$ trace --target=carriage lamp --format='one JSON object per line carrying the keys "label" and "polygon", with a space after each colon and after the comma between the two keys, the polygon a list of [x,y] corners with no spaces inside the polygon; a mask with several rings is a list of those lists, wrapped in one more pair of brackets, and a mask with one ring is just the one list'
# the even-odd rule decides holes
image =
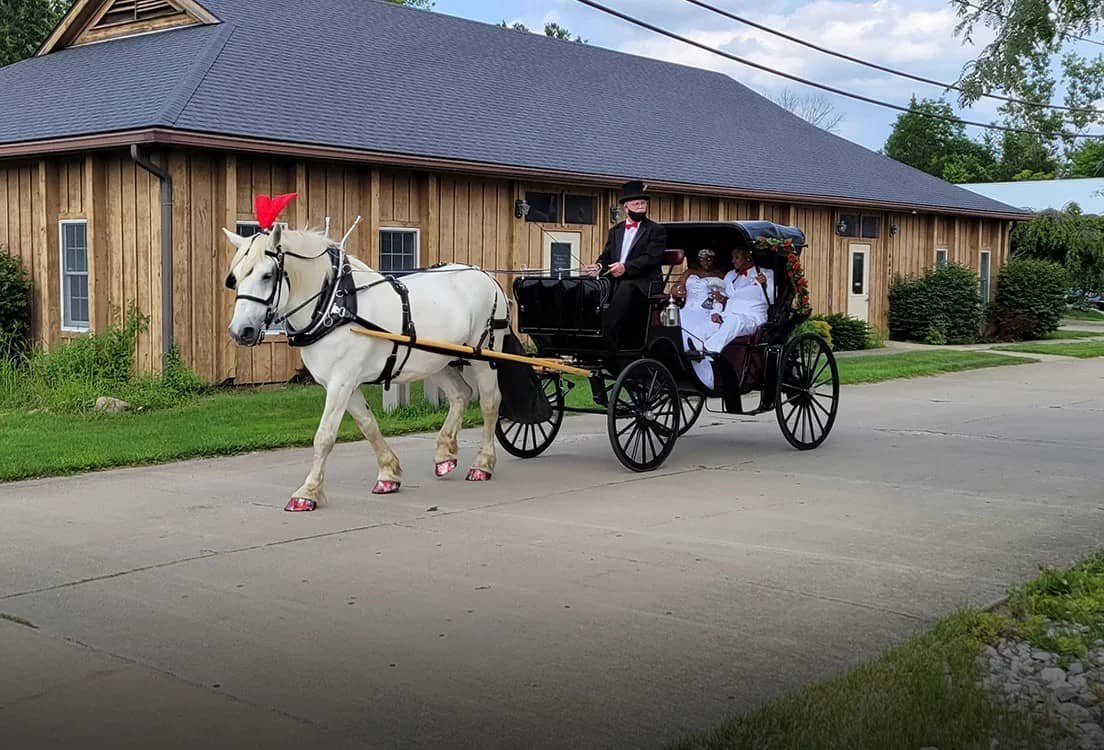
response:
{"label": "carriage lamp", "polygon": [[515,201],[514,209],[515,217],[520,219],[526,217],[530,210],[530,203],[529,205],[525,199],[519,199]]}
{"label": "carriage lamp", "polygon": [[847,223],[842,219],[837,223],[836,228],[837,234],[841,236],[847,231],[848,227]]}

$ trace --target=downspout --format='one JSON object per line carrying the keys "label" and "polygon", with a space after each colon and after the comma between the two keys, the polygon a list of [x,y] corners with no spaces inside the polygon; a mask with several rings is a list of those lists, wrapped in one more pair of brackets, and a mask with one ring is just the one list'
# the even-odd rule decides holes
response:
{"label": "downspout", "polygon": [[141,154],[137,144],[131,144],[130,151],[132,160],[141,167],[159,178],[161,189],[161,212],[162,324],[163,355],[167,355],[173,347],[173,283],[172,222],[173,188],[172,180],[168,172],[154,164]]}

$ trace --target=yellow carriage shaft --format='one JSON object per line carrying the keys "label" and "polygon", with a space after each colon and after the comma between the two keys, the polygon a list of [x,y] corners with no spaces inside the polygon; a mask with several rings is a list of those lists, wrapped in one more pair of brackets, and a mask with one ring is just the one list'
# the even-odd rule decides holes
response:
{"label": "yellow carriage shaft", "polygon": [[418,337],[412,345],[409,336],[382,331],[375,331],[353,326],[351,330],[357,334],[409,345],[413,348],[438,353],[449,353],[476,357],[481,359],[517,362],[537,369],[553,371],[590,378],[592,374],[590,371],[562,363],[558,360],[553,359],[513,354],[482,349],[478,350],[470,346],[432,340]]}

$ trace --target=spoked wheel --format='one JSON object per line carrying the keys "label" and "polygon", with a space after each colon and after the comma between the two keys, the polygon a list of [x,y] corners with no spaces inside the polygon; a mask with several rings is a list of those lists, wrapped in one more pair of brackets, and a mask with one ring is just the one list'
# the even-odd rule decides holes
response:
{"label": "spoked wheel", "polygon": [[816,334],[806,333],[795,338],[784,347],[779,367],[776,411],[779,424],[784,435],[791,445],[800,450],[809,450],[817,447],[825,440],[832,428],[837,412],[839,397],[839,376],[835,359],[827,343]]}
{"label": "spoked wheel", "polygon": [[680,405],[681,409],[680,418],[679,436],[685,435],[694,425],[702,413],[704,409],[706,401],[705,397],[695,394],[685,394],[681,396]]}
{"label": "spoked wheel", "polygon": [[671,452],[678,436],[681,413],[681,400],[675,380],[668,369],[661,363],[652,359],[641,359],[633,362],[621,372],[611,391],[608,412],[608,431],[614,452],[624,466],[636,472],[650,471],[661,465]]}
{"label": "spoked wheel", "polygon": [[551,417],[547,421],[535,423],[521,423],[500,416],[495,429],[496,436],[499,442],[508,453],[523,459],[534,458],[546,450],[553,442],[561,426],[564,415],[564,392],[559,373],[540,373],[538,376],[542,390],[551,407]]}

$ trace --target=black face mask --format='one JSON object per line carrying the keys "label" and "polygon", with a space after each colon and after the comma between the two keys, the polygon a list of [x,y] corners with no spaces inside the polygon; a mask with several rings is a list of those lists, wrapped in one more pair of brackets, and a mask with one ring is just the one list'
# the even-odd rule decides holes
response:
{"label": "black face mask", "polygon": [[638,222],[646,217],[646,212],[630,211],[627,212],[630,219],[634,221]]}

